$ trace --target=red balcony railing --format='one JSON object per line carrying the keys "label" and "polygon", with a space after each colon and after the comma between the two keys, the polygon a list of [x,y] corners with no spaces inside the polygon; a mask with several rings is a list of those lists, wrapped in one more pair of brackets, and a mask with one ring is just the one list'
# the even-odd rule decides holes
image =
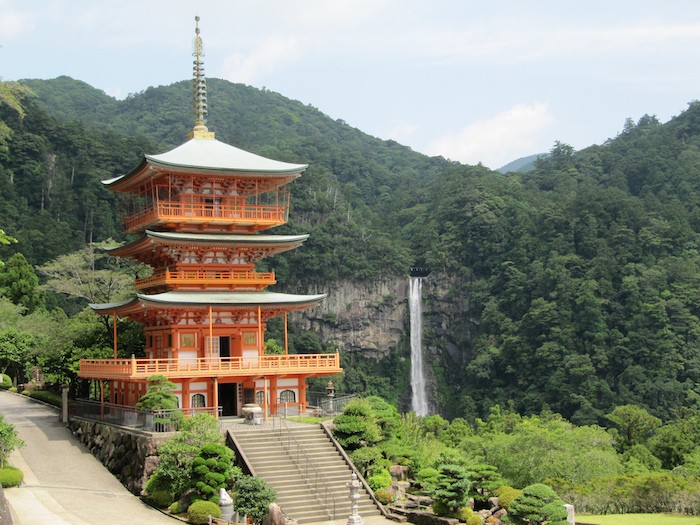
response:
{"label": "red balcony railing", "polygon": [[258,230],[266,229],[275,226],[286,224],[288,217],[288,206],[270,205],[238,205],[176,202],[163,201],[129,216],[124,221],[124,226],[129,234],[159,223],[187,224],[198,225],[210,224],[219,226]]}
{"label": "red balcony railing", "polygon": [[138,290],[162,286],[176,288],[224,288],[231,289],[239,287],[246,288],[261,289],[276,283],[274,272],[268,272],[217,270],[185,270],[173,271],[166,270],[157,272],[150,277],[136,280],[135,285]]}
{"label": "red balcony railing", "polygon": [[324,375],[341,373],[339,353],[329,354],[268,355],[249,357],[194,358],[168,359],[80,359],[79,377],[94,379],[144,379],[154,375],[163,375],[170,378],[211,377],[223,377],[228,376],[251,377],[267,375],[304,374],[315,375]]}

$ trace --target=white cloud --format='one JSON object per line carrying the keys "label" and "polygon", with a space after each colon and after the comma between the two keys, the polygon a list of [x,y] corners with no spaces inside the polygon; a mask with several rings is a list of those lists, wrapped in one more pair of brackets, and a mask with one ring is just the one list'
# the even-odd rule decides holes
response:
{"label": "white cloud", "polygon": [[253,84],[264,75],[273,71],[282,64],[296,62],[302,55],[302,45],[296,37],[271,36],[260,45],[247,54],[237,52],[230,55],[224,60],[222,76],[226,79],[235,82],[249,84]]}
{"label": "white cloud", "polygon": [[393,127],[384,135],[389,139],[395,140],[400,143],[409,143],[418,129],[418,125],[408,122],[400,122],[394,123]]}
{"label": "white cloud", "polygon": [[30,16],[15,10],[13,10],[7,6],[8,2],[4,1],[0,1],[0,34],[3,41],[11,40],[21,35],[31,29],[32,21]]}
{"label": "white cloud", "polygon": [[545,103],[535,103],[530,105],[517,105],[490,118],[472,124],[454,134],[441,137],[431,142],[428,147],[428,153],[432,155],[440,155],[453,160],[473,164],[480,162],[495,169],[519,157],[541,152],[537,150],[539,135],[554,119]]}

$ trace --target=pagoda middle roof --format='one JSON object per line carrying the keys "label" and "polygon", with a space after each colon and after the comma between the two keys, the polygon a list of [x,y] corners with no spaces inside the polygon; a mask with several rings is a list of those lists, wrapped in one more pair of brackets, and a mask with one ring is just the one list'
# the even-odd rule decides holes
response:
{"label": "pagoda middle roof", "polygon": [[299,295],[265,291],[253,292],[199,292],[170,291],[151,295],[139,294],[128,300],[116,303],[88,304],[91,308],[100,314],[118,313],[139,305],[143,307],[151,306],[165,308],[169,307],[200,308],[211,307],[247,308],[260,305],[263,310],[268,308],[283,307],[298,309],[309,308],[318,304],[328,295]]}
{"label": "pagoda middle roof", "polygon": [[281,246],[286,247],[282,251],[296,247],[308,238],[309,234],[296,235],[223,234],[215,233],[162,232],[146,230],[144,235],[125,245],[107,250],[110,255],[118,256],[122,253],[128,252],[136,246],[151,242],[166,244],[200,244],[206,246],[220,246],[224,245],[239,246]]}
{"label": "pagoda middle roof", "polygon": [[230,174],[242,174],[250,176],[281,176],[298,175],[307,168],[308,164],[297,164],[278,161],[264,157],[213,139],[201,138],[193,138],[183,144],[165,153],[154,155],[146,155],[137,167],[125,175],[102,181],[107,186],[113,186],[120,182],[136,177],[140,173],[148,166],[172,169],[178,171],[196,172],[200,171],[213,172],[223,175]]}

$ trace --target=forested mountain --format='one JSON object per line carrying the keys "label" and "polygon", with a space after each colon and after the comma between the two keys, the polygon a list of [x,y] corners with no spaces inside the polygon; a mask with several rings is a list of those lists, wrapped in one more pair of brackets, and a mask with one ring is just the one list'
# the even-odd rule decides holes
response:
{"label": "forested mountain", "polygon": [[[700,227],[700,103],[691,103],[687,111],[663,125],[649,115],[626,123],[620,134],[606,143],[578,152],[559,142],[530,172],[505,174],[422,155],[396,143],[375,139],[310,107],[271,92],[211,79],[209,83],[210,126],[218,139],[273,158],[311,164],[304,176],[293,184],[290,224],[276,231],[312,234],[303,248],[268,261],[288,286],[344,280],[365,282],[404,275],[411,264],[427,265],[433,272],[428,281],[450,284],[447,299],[463,305],[459,315],[449,321],[427,287],[425,340],[435,381],[432,397],[445,415],[483,416],[494,403],[513,404],[520,412],[533,413],[548,408],[580,423],[596,422],[617,405],[636,403],[663,418],[682,407],[700,408],[700,276],[698,246]],[[0,260],[19,250],[36,266],[92,240],[120,239],[114,198],[97,181],[118,175],[133,167],[143,153],[158,153],[182,142],[191,126],[189,81],[150,89],[119,102],[78,81],[63,77],[49,81],[26,81],[37,96],[26,100],[27,116],[21,120],[9,106],[0,107],[0,117],[14,131],[6,149],[0,152],[0,227],[21,242],[0,248]],[[391,368],[408,355],[402,346],[385,363],[360,369],[382,375],[386,381],[369,389],[392,400],[406,398],[397,388],[405,383]]]}

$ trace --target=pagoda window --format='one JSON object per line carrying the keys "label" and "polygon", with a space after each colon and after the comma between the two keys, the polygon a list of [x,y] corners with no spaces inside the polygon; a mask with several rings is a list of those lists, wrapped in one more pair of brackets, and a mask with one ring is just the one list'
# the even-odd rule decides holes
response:
{"label": "pagoda window", "polygon": [[244,333],[243,338],[243,345],[246,346],[257,346],[257,333],[253,333],[249,332],[248,333]]}
{"label": "pagoda window", "polygon": [[204,394],[198,393],[197,394],[193,394],[191,398],[191,407],[194,408],[202,408],[206,406],[206,399]]}
{"label": "pagoda window", "polygon": [[296,393],[292,390],[286,389],[288,390],[284,390],[279,393],[279,399],[281,403],[295,403],[296,401]]}
{"label": "pagoda window", "polygon": [[260,390],[261,391],[256,391],[255,396],[255,404],[256,402],[259,406],[260,405],[264,404],[264,391]]}

